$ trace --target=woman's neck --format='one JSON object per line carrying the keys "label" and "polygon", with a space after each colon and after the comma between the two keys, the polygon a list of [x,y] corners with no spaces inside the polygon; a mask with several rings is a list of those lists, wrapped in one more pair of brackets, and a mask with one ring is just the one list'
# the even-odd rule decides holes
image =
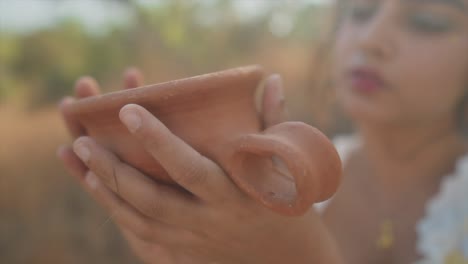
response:
{"label": "woman's neck", "polygon": [[462,138],[457,132],[453,123],[446,121],[441,121],[437,122],[428,122],[423,125],[394,126],[360,125],[358,131],[362,138],[363,143],[361,151],[362,157],[367,163],[369,170],[375,178],[375,183],[382,192],[399,190],[403,191],[408,188],[412,188],[416,186],[423,186],[435,181],[440,181],[440,178],[451,171],[458,157],[466,151],[466,146]]}

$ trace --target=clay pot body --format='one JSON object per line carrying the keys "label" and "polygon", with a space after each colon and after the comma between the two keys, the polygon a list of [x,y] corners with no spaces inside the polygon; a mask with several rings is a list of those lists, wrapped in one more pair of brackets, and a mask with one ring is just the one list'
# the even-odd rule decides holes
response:
{"label": "clay pot body", "polygon": [[119,111],[125,105],[131,103],[143,106],[160,120],[176,135],[189,144],[203,155],[218,163],[238,186],[250,196],[276,212],[287,215],[299,215],[304,213],[312,203],[327,199],[336,191],[341,174],[340,160],[332,145],[324,135],[314,128],[300,122],[288,122],[277,125],[261,132],[261,123],[255,105],[255,93],[265,75],[263,69],[258,66],[250,66],[174,81],[111,93],[79,100],[64,110],[84,126],[87,134],[114,152],[124,161],[159,181],[171,184],[175,184],[161,166],[144,149],[132,136],[119,120]]}

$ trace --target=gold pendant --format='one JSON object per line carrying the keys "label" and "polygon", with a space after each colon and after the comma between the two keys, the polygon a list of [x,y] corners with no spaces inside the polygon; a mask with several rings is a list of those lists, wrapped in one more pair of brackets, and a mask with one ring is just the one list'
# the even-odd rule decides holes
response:
{"label": "gold pendant", "polygon": [[380,227],[379,236],[377,240],[376,245],[378,249],[384,250],[388,249],[392,247],[394,243],[394,237],[393,224],[391,220],[386,220],[381,223]]}
{"label": "gold pendant", "polygon": [[446,256],[444,263],[447,264],[467,264],[468,262],[468,260],[464,258],[464,257],[461,252],[457,251],[454,251],[452,252]]}

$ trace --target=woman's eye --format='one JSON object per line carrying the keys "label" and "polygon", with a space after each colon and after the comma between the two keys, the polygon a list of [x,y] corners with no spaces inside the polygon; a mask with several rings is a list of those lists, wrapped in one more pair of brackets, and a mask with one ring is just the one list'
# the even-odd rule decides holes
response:
{"label": "woman's eye", "polygon": [[425,13],[420,13],[418,14],[414,14],[409,17],[409,24],[410,28],[416,31],[427,33],[440,33],[445,32],[451,29],[452,25],[451,20],[433,14]]}
{"label": "woman's eye", "polygon": [[349,10],[348,15],[351,19],[353,21],[357,23],[362,23],[367,21],[372,18],[372,17],[375,13],[377,9],[376,5],[372,4],[357,4],[355,5],[350,7]]}

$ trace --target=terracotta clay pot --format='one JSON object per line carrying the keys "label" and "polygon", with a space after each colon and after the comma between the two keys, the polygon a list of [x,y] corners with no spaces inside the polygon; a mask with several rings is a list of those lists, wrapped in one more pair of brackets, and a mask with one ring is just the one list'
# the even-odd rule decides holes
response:
{"label": "terracotta clay pot", "polygon": [[162,168],[131,135],[119,120],[119,111],[125,105],[130,103],[139,104],[155,115],[160,120],[174,133],[202,154],[218,163],[238,186],[243,191],[272,210],[284,215],[300,215],[306,212],[312,203],[327,199],[336,191],[341,175],[341,165],[340,160],[333,146],[326,137],[315,128],[299,122],[285,122],[261,131],[261,122],[255,106],[255,94],[265,75],[261,66],[248,66],[174,81],[106,94],[78,100],[64,110],[84,126],[87,134],[117,154],[121,159],[158,180],[171,184],[175,184]]}

